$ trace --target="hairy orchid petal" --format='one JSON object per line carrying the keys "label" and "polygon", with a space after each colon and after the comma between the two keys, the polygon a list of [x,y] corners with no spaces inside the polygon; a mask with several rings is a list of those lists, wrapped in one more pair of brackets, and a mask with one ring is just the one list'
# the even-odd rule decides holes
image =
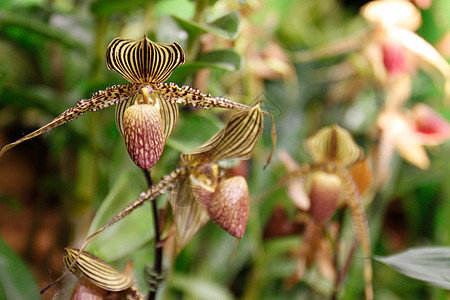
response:
{"label": "hairy orchid petal", "polygon": [[217,162],[224,159],[249,159],[256,144],[261,135],[263,127],[263,115],[259,103],[249,109],[237,112],[229,119],[225,127],[210,139],[203,145],[191,152],[181,155],[181,160],[183,164],[190,165],[195,165],[201,163]]}
{"label": "hairy orchid petal", "polygon": [[31,139],[40,135],[51,129],[64,124],[77,118],[88,111],[96,111],[128,99],[136,93],[139,87],[138,85],[130,84],[124,85],[117,85],[106,88],[105,90],[94,93],[90,99],[85,99],[79,100],[75,106],[65,111],[50,122],[44,126],[14,142],[4,146],[0,152],[0,157],[7,151],[17,145],[27,140]]}
{"label": "hairy orchid petal", "polygon": [[125,110],[123,121],[123,126],[125,143],[129,154],[132,160],[142,169],[149,169],[154,166],[159,159],[163,151],[165,140],[160,112],[152,104],[140,104],[131,106]]}
{"label": "hairy orchid petal", "polygon": [[112,41],[107,48],[106,61],[108,69],[116,71],[122,75],[128,81],[134,83],[158,83],[163,82],[169,78],[175,68],[185,62],[185,56],[184,51],[178,43],[166,44],[153,42],[145,36],[143,39],[135,40],[121,38],[117,38]]}
{"label": "hairy orchid petal", "polygon": [[373,275],[372,264],[370,259],[371,251],[369,228],[367,216],[361,200],[361,197],[356,184],[353,180],[352,175],[345,168],[338,168],[336,171],[336,175],[340,177],[342,181],[343,187],[342,191],[343,191],[346,202],[350,209],[355,230],[357,237],[364,253],[367,257],[364,262],[364,275],[366,299],[373,299],[373,284],[372,286]]}
{"label": "hairy orchid petal", "polygon": [[351,165],[362,158],[363,154],[362,149],[357,145],[349,132],[345,129],[337,125],[334,125],[329,127],[325,127],[321,129],[313,136],[307,139],[306,143],[306,147],[313,159],[317,162],[335,161],[345,166]]}
{"label": "hairy orchid petal", "polygon": [[77,259],[71,270],[74,273],[83,275],[88,281],[96,286],[108,291],[112,291],[116,292],[125,290],[133,286],[133,279],[130,277],[120,272],[99,258],[91,254],[83,251],[80,255],[79,249],[70,248],[66,248],[67,255],[64,258],[64,262],[67,267],[70,267],[76,257]]}
{"label": "hairy orchid petal", "polygon": [[244,177],[240,176],[235,176],[220,182],[211,199],[205,197],[201,203],[206,207],[208,214],[212,221],[232,235],[237,238],[242,238],[245,232],[249,211],[249,196],[247,183]]}
{"label": "hairy orchid petal", "polygon": [[334,214],[338,206],[342,187],[342,183],[339,177],[334,174],[331,174],[323,172],[314,172],[312,175],[309,191],[309,196],[311,204],[310,213],[314,220],[320,223],[328,221]]}
{"label": "hairy orchid petal", "polygon": [[173,83],[154,83],[150,85],[154,92],[164,96],[167,100],[171,102],[185,105],[189,105],[193,107],[200,107],[205,109],[209,109],[213,107],[218,107],[223,108],[243,110],[249,109],[250,107],[244,104],[238,103],[223,97],[214,97],[210,94],[206,94],[196,89],[194,89],[188,86],[184,86],[180,87]]}

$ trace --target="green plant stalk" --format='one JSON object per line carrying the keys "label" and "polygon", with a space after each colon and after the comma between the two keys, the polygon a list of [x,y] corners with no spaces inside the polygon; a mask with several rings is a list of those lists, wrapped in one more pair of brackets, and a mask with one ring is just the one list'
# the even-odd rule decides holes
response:
{"label": "green plant stalk", "polygon": [[[158,210],[157,206],[156,199],[151,201],[152,207],[152,211],[154,223],[155,236],[154,247],[154,254],[155,252],[154,260],[154,264],[153,269],[154,275],[157,281],[161,278],[162,272],[163,247],[160,246],[160,236],[159,221]],[[149,294],[147,299],[151,300],[155,300],[158,287],[158,281],[152,289],[150,289]],[[153,185],[150,172],[149,170],[144,170],[144,174],[149,188]]]}

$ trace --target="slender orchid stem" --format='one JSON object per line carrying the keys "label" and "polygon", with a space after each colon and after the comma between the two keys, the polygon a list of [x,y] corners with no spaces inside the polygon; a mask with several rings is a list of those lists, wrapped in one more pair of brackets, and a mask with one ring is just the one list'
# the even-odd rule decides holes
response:
{"label": "slender orchid stem", "polygon": [[[160,236],[159,221],[159,217],[156,199],[152,201],[151,200],[153,218],[154,222],[155,237],[154,246],[154,250],[155,254],[154,259],[153,274],[157,280],[161,278],[162,272],[162,265],[163,249],[160,244]],[[158,287],[158,281],[156,284],[150,289],[149,294],[147,300],[155,300]],[[149,189],[151,188],[153,184],[149,170],[144,170],[144,173]]]}

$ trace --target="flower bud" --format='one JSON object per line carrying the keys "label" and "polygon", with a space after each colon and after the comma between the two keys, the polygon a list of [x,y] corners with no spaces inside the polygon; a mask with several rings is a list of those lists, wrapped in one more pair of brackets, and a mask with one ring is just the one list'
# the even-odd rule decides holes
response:
{"label": "flower bud", "polygon": [[245,232],[249,211],[249,200],[248,187],[245,178],[240,176],[236,176],[220,182],[215,191],[210,203],[202,203],[206,206],[208,214],[213,221],[214,222],[229,233],[237,238],[242,238]]}
{"label": "flower bud", "polygon": [[313,218],[318,222],[324,222],[330,219],[334,214],[339,203],[341,188],[342,183],[339,177],[333,174],[322,172],[317,172],[312,175],[311,184],[309,192],[309,196],[311,201],[310,213]]}
{"label": "flower bud", "polygon": [[142,169],[149,169],[154,166],[161,156],[165,143],[165,139],[161,116],[157,108],[149,104],[132,105],[125,110],[123,118],[124,138],[129,155],[136,165]]}

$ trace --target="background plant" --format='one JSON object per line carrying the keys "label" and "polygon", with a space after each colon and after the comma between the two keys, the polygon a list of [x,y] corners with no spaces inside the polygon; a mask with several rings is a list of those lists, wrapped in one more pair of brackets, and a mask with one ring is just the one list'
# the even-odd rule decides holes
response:
{"label": "background plant", "polygon": [[[295,53],[364,31],[368,26],[358,14],[358,5],[329,0],[323,1],[220,1],[62,1],[3,1],[0,5],[0,120],[2,146],[44,124],[80,99],[89,97],[91,92],[126,81],[104,67],[105,48],[114,37],[141,38],[146,32],[152,40],[163,42],[179,42],[186,51],[187,63],[178,69],[169,80],[181,84],[189,84],[208,92],[248,104],[264,97],[263,108],[275,115],[279,135],[278,148],[287,150],[298,162],[308,162],[308,156],[301,143],[321,126],[337,123],[351,131],[367,154],[376,141],[373,137],[374,125],[384,98],[382,90],[369,76],[338,80],[346,69],[327,68],[345,60],[360,62],[357,52],[314,61],[295,63]],[[82,244],[89,226],[93,231],[133,200],[146,186],[141,174],[127,158],[126,150],[115,126],[113,113],[111,109],[94,114],[89,114],[35,141],[19,146],[0,159],[2,239],[10,246],[3,246],[2,255],[10,268],[2,268],[2,293],[7,296],[14,292],[33,293],[63,268],[62,258],[64,246]],[[286,172],[277,159],[263,173],[262,168],[270,148],[270,130],[265,130],[251,162],[240,164],[233,172],[247,175],[251,202],[247,233],[237,246],[231,237],[213,224],[208,224],[179,255],[173,266],[174,275],[164,287],[166,295],[200,299],[265,298],[319,297],[328,290],[326,281],[317,279],[313,270],[290,290],[283,289],[284,281],[295,271],[295,260],[289,255],[301,242],[298,236],[263,242],[263,229],[276,206],[283,205],[291,217],[295,210],[283,189],[265,193]],[[429,150],[431,166],[424,172],[394,156],[391,165],[391,176],[386,186],[377,194],[368,210],[373,253],[383,256],[416,246],[449,244],[448,219],[450,191],[448,186],[449,168],[447,156],[450,147],[447,143]],[[138,286],[145,286],[142,270],[153,258],[148,246],[153,238],[150,208],[145,205],[109,231],[105,231],[91,246],[91,251],[122,270],[129,259],[133,259]],[[153,172],[156,179],[174,168],[179,152],[188,152],[201,144],[220,128],[223,112],[195,112],[183,109],[178,126]],[[405,277],[374,261],[374,289],[380,298],[436,298],[445,297],[445,292],[416,280]],[[436,46],[442,40],[440,50],[445,54],[445,35],[448,31],[449,4],[444,0],[434,0],[430,9],[422,11],[423,22],[417,33]],[[414,77],[408,107],[417,102],[426,102],[448,120],[450,112],[443,102],[444,92],[441,83],[419,70]],[[362,295],[361,267],[356,263],[350,270],[340,297],[351,299]],[[32,269],[35,279],[16,279],[8,274],[22,273]],[[61,298],[65,298],[66,289],[56,289]],[[24,290],[23,280],[30,282]]]}

